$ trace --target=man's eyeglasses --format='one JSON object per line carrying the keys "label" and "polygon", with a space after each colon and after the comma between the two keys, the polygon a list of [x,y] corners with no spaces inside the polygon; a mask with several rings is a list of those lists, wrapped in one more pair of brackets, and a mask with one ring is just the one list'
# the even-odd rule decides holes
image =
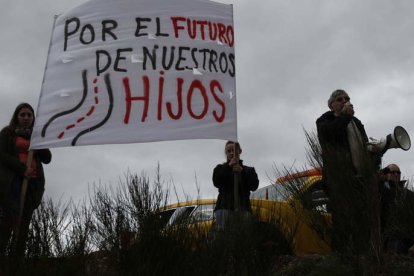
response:
{"label": "man's eyeglasses", "polygon": [[401,172],[399,171],[388,171],[387,174],[394,174],[401,175]]}
{"label": "man's eyeglasses", "polygon": [[343,97],[337,97],[335,100],[335,101],[340,102],[346,101],[344,102],[350,101],[350,97],[346,96],[341,96]]}

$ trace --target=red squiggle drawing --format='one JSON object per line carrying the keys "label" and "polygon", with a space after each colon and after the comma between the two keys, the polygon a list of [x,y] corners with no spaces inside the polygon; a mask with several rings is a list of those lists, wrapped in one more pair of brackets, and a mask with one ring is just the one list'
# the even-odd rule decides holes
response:
{"label": "red squiggle drawing", "polygon": [[87,112],[86,116],[91,116],[93,114],[95,107],[93,106],[91,106],[89,111]]}
{"label": "red squiggle drawing", "polygon": [[[99,128],[105,125],[106,122],[110,119],[113,109],[113,104],[114,100],[113,96],[113,92],[109,73],[105,74],[103,79],[104,83],[103,84],[105,89],[101,89],[95,88],[96,84],[98,81],[97,77],[93,80],[94,88],[90,91],[96,91],[96,93],[107,92],[109,102],[107,108],[107,112],[105,116],[102,120],[98,122],[94,125],[79,131],[72,140],[70,144],[73,146],[75,146],[80,137],[86,134],[90,133]],[[55,120],[59,118],[75,112],[85,104],[85,99],[88,97],[89,85],[87,74],[88,70],[82,70],[82,83],[83,85],[82,96],[79,102],[74,106],[69,109],[61,111],[51,116],[47,121],[43,127],[41,131],[41,137],[46,137],[46,133],[50,126]],[[81,128],[80,123],[86,121],[88,115],[91,116],[97,104],[105,103],[104,101],[100,101],[96,95],[95,97],[95,106],[89,109],[88,113],[84,116],[78,117],[75,124],[69,124],[66,130],[71,129],[76,127],[77,129]],[[58,136],[59,139],[62,139],[65,135],[65,128]]]}
{"label": "red squiggle drawing", "polygon": [[[86,119],[86,117],[90,117],[94,112],[95,108],[95,106],[99,104],[99,100],[98,96],[95,96],[94,98],[94,102],[95,104],[91,106],[85,116],[80,117],[77,119],[75,124],[71,124],[67,126],[66,127],[64,131],[61,132],[57,137],[58,139],[62,139],[63,138],[65,134],[65,130],[67,130],[73,129],[74,128]],[[99,88],[98,86],[94,86],[93,90],[95,94],[98,94],[99,92]],[[97,79],[96,77],[93,81],[93,84],[97,85]]]}

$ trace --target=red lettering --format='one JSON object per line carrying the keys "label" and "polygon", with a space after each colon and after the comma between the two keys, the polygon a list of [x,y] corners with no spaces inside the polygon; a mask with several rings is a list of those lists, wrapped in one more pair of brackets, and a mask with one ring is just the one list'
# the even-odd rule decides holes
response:
{"label": "red lettering", "polygon": [[226,36],[228,41],[228,45],[231,47],[233,47],[234,43],[234,31],[232,26],[230,25],[228,26],[227,27]]}
{"label": "red lettering", "polygon": [[214,23],[208,22],[209,30],[209,36],[210,40],[214,41],[217,40],[217,25]]}
{"label": "red lettering", "polygon": [[158,109],[157,118],[158,120],[162,120],[162,108],[163,96],[164,82],[164,78],[161,76],[165,73],[162,71],[160,73],[161,75],[159,79],[159,85],[158,102]]}
{"label": "red lettering", "polygon": [[182,106],[182,87],[184,80],[181,78],[177,78],[177,99],[178,107],[177,114],[173,114],[172,109],[172,104],[169,102],[166,103],[167,111],[169,115],[172,119],[177,120],[181,118],[183,109]]}
{"label": "red lettering", "polygon": [[144,122],[146,118],[148,113],[149,101],[149,80],[148,76],[143,76],[142,78],[143,82],[144,94],[143,96],[138,96],[132,97],[129,82],[129,78],[127,77],[123,78],[123,83],[125,91],[126,97],[125,96],[126,108],[126,112],[124,118],[124,123],[127,124],[129,123],[132,101],[143,101],[144,103],[144,109],[142,114],[141,121]]}
{"label": "red lettering", "polygon": [[205,27],[208,23],[208,21],[197,21],[197,25],[198,24],[200,25],[200,29],[201,35],[202,40],[205,40],[205,30],[204,32]]}
{"label": "red lettering", "polygon": [[220,91],[219,92],[223,93],[223,89],[219,81],[215,80],[212,80],[210,83],[210,91],[212,94],[214,99],[221,107],[221,115],[219,116],[217,111],[215,110],[213,111],[213,115],[216,120],[216,121],[220,123],[224,121],[226,108],[225,105],[224,101],[218,97],[215,91],[215,87],[216,88]]}
{"label": "red lettering", "polygon": [[190,18],[182,17],[171,17],[175,37],[177,38],[181,37],[181,33],[182,31],[186,32],[189,38],[194,39],[206,40],[207,39],[214,41],[218,40],[227,45],[233,48],[234,42],[234,30],[232,25],[226,25],[222,23],[211,22],[206,20],[194,20]]}
{"label": "red lettering", "polygon": [[224,43],[228,44],[228,42],[225,36],[226,32],[226,28],[224,24],[218,23],[218,32],[219,40]]}
{"label": "red lettering", "polygon": [[178,24],[179,20],[181,22],[183,22],[187,20],[183,17],[171,17],[171,18],[173,25],[174,33],[176,38],[179,38],[179,30],[183,30],[185,29],[184,26],[179,26]]}
{"label": "red lettering", "polygon": [[196,38],[197,30],[196,26],[197,22],[195,21],[193,21],[188,18],[187,19],[187,24],[188,34],[191,39],[195,39]]}
{"label": "red lettering", "polygon": [[[156,121],[171,120],[180,120],[184,115],[195,120],[202,120],[209,116],[217,123],[221,123],[225,120],[227,107],[224,98],[224,90],[220,81],[215,79],[205,83],[197,79],[193,80],[187,85],[183,78],[171,79],[172,83],[168,82],[164,75],[164,71],[160,71],[158,81],[158,94],[154,100],[153,105],[150,106],[150,93],[157,93],[156,91],[151,91],[151,79],[146,75],[138,79],[142,84],[143,94],[134,96],[128,76],[122,79],[123,88],[125,93],[125,114],[123,120],[125,124],[129,124],[131,120],[133,104],[136,104],[143,109],[138,108],[141,122],[147,121],[148,115],[156,117]],[[163,91],[168,87],[172,87],[171,91]],[[166,113],[165,117],[163,113]]]}
{"label": "red lettering", "polygon": [[[191,117],[198,120],[202,119],[206,114],[207,112],[209,107],[209,103],[207,94],[205,89],[202,83],[198,80],[194,80],[191,84],[187,96],[187,108],[189,113]],[[195,114],[192,109],[192,99],[195,88],[199,90],[204,101],[204,107],[201,113],[198,115]]]}

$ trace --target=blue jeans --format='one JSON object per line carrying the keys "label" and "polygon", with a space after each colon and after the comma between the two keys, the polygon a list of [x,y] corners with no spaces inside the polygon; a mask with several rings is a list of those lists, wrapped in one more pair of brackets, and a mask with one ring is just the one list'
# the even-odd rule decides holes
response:
{"label": "blue jeans", "polygon": [[239,217],[242,221],[247,223],[251,221],[252,217],[252,214],[248,211],[241,211],[237,212],[237,213],[231,210],[223,209],[219,209],[214,211],[214,215],[216,222],[216,227],[219,229],[224,229],[226,225],[230,223],[234,223],[235,221],[234,222],[235,217]]}

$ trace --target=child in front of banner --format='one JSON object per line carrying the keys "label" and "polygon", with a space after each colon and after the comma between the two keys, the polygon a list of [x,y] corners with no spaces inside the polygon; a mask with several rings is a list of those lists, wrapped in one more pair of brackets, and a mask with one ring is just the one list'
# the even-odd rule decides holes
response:
{"label": "child in front of banner", "polygon": [[[22,103],[16,107],[9,125],[3,128],[0,133],[0,259],[4,260],[8,246],[13,235],[11,246],[13,260],[18,261],[23,257],[28,233],[29,225],[34,211],[40,204],[44,192],[45,178],[42,163],[48,164],[51,160],[51,153],[49,149],[34,150],[31,154],[29,150],[31,136],[34,123],[34,111],[31,105],[27,103]],[[24,180],[27,185],[26,195],[23,205],[21,201],[21,193],[22,187]],[[22,211],[21,206],[24,206]]]}
{"label": "child in front of banner", "polygon": [[[214,168],[213,175],[213,185],[217,188],[219,193],[214,211],[214,215],[216,220],[216,225],[218,229],[223,229],[226,224],[233,218],[236,212],[240,214],[244,217],[251,217],[250,191],[254,191],[258,188],[259,182],[257,174],[254,167],[245,166],[239,158],[241,151],[240,145],[232,141],[226,141],[225,148],[226,162],[219,164]],[[236,194],[237,198],[235,198],[235,190]]]}

